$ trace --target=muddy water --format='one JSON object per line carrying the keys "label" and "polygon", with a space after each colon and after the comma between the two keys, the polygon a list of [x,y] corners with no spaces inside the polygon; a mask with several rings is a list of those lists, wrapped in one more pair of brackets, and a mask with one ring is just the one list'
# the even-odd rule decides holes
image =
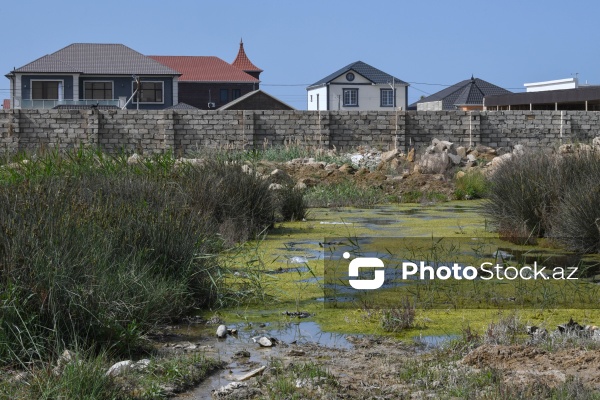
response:
{"label": "muddy water", "polygon": [[[228,367],[214,374],[193,391],[180,398],[211,399],[211,391],[226,385],[245,373],[268,363],[272,357],[283,357],[292,348],[300,348],[304,345],[313,344],[332,348],[351,349],[352,345],[346,338],[346,334],[324,332],[321,325],[314,320],[324,313],[322,292],[307,290],[322,286],[322,280],[318,264],[323,260],[324,237],[413,236],[443,235],[450,236],[457,234],[483,232],[485,228],[483,219],[477,215],[477,204],[472,202],[453,202],[435,206],[405,205],[389,205],[368,209],[339,208],[334,210],[326,209],[312,209],[307,221],[283,224],[272,231],[260,246],[265,253],[266,274],[277,280],[277,290],[299,291],[318,316],[281,324],[281,311],[290,308],[290,304],[273,302],[271,306],[267,305],[261,312],[266,317],[260,322],[246,322],[226,320],[227,326],[238,330],[237,335],[220,340],[215,337],[216,326],[181,326],[178,330],[188,341],[203,343],[207,356],[228,362]],[[414,337],[415,342],[422,343],[426,349],[437,346],[454,337],[446,335]],[[273,337],[279,341],[279,345],[271,348],[262,348],[252,339],[261,336]],[[250,356],[237,357],[244,352]],[[345,331],[342,325],[338,330]]]}
{"label": "muddy water", "polygon": [[[233,382],[246,373],[261,366],[266,366],[272,357],[281,358],[292,349],[302,349],[303,345],[312,344],[333,348],[348,349],[352,347],[351,343],[346,339],[346,335],[323,332],[317,323],[310,321],[303,321],[294,323],[232,324],[227,327],[237,329],[237,334],[228,336],[224,339],[219,339],[215,337],[216,326],[195,326],[181,327],[174,332],[183,336],[190,342],[199,343],[204,347],[205,356],[225,361],[228,364],[226,368],[213,374],[192,391],[179,397],[190,399],[211,399],[212,391]],[[271,348],[262,347],[252,339],[265,336],[276,340],[277,344]]]}

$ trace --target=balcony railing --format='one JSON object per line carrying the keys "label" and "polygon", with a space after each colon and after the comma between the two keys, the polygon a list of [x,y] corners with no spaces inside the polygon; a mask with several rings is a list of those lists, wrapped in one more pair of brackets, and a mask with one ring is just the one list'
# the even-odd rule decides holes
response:
{"label": "balcony railing", "polygon": [[28,109],[50,109],[60,105],[67,105],[90,106],[94,105],[109,106],[122,106],[119,99],[113,100],[28,100],[22,99],[16,101],[15,108]]}

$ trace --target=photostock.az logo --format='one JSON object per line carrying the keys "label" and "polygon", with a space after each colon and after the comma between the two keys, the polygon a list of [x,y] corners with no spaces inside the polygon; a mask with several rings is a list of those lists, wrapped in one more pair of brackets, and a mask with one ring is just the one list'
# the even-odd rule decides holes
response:
{"label": "photostock.az logo", "polygon": [[[378,258],[366,257],[358,257],[351,261],[349,265],[349,277],[359,277],[359,268],[374,268],[374,275],[373,279],[350,279],[349,282],[354,289],[361,290],[372,290],[380,288],[383,284],[385,279],[384,264],[382,260]],[[350,259],[350,253],[346,252],[342,255],[344,259]]]}

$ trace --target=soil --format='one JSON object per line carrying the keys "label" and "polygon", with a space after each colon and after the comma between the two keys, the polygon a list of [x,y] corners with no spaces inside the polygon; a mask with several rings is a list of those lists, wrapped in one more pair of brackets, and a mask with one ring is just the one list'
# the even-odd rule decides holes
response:
{"label": "soil", "polygon": [[595,389],[600,389],[600,351],[580,348],[569,348],[551,352],[536,347],[519,345],[521,346],[484,345],[477,348],[467,355],[462,361],[466,365],[482,368],[494,368],[502,371],[503,378],[506,383],[519,384],[531,384],[541,381],[551,387],[563,382],[569,377],[576,377],[585,385]]}
{"label": "soil", "polygon": [[365,168],[354,168],[348,164],[340,165],[324,165],[324,163],[314,163],[308,164],[292,163],[280,164],[268,163],[261,166],[264,172],[279,168],[285,171],[294,183],[302,182],[308,187],[319,185],[326,185],[337,184],[347,181],[352,182],[359,187],[371,187],[381,189],[385,194],[399,196],[410,192],[433,193],[440,193],[451,199],[455,189],[451,172],[446,174],[423,174],[413,171],[413,163],[407,163],[406,168],[400,167],[392,168],[388,166],[381,166],[373,170]]}

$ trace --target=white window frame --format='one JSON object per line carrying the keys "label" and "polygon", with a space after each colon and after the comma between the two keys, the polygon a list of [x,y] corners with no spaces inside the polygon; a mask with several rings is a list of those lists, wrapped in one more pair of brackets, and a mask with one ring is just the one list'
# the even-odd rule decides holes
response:
{"label": "white window frame", "polygon": [[[30,79],[29,83],[30,87],[29,94],[29,100],[46,100],[63,101],[64,99],[64,79]],[[33,82],[45,82],[59,82],[58,93],[58,99],[33,99]]]}
{"label": "white window frame", "polygon": [[[139,102],[139,104],[164,104],[165,93],[164,89],[165,83],[164,81],[150,81],[144,80],[140,82],[143,86],[144,83],[160,83],[162,87],[162,98],[160,102]],[[132,103],[137,104],[138,104],[137,99],[137,95],[133,97]],[[132,81],[132,95],[135,90],[135,81]]]}
{"label": "white window frame", "polygon": [[[114,100],[115,98],[114,85],[114,81],[108,80],[85,80],[87,81],[83,81],[83,99],[86,100]],[[86,95],[86,83],[111,83],[111,87],[112,97],[111,99],[88,99]]]}
{"label": "white window frame", "polygon": [[[342,101],[343,107],[358,107],[359,105],[358,94],[359,96],[359,89],[357,88],[346,88],[342,89]],[[352,102],[352,97],[350,94],[350,100],[348,103],[346,100],[346,94],[347,92],[356,94],[355,101],[355,103]]]}
{"label": "white window frame", "polygon": [[[394,107],[395,105],[395,90],[393,89],[384,88],[380,89],[380,106],[383,107]],[[386,93],[385,98],[387,100],[391,100],[391,104],[387,103],[384,103],[384,93]],[[390,94],[391,92],[391,98],[389,94]]]}

